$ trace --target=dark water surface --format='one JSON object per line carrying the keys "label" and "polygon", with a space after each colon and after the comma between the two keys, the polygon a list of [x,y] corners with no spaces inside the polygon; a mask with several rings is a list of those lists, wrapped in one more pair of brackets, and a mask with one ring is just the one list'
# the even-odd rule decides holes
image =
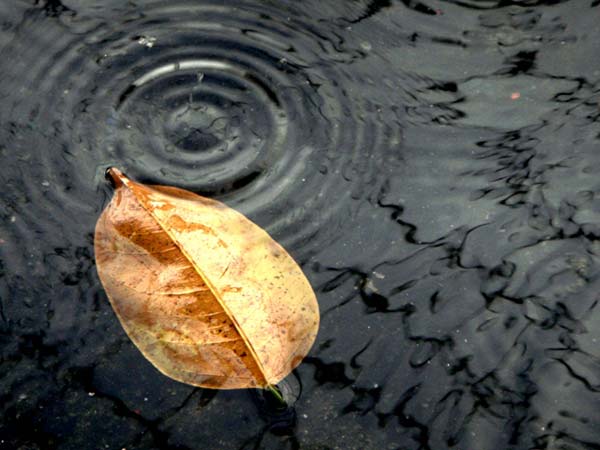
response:
{"label": "dark water surface", "polygon": [[[600,449],[600,0],[497,0],[249,1],[1,0],[0,15],[0,449],[461,449]],[[93,228],[112,192],[102,174],[114,164],[139,181],[179,186],[227,202],[269,231],[299,261],[317,293],[323,320],[316,344],[307,359],[282,385],[293,406],[282,411],[254,391],[209,391],[177,383],[160,374],[138,352],[123,331],[98,281],[93,258]]]}

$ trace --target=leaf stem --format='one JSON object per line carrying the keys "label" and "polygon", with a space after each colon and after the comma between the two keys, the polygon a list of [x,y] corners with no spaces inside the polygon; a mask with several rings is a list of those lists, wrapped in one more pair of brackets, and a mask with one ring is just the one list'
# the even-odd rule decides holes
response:
{"label": "leaf stem", "polygon": [[105,176],[112,184],[114,188],[118,188],[122,186],[123,184],[122,177],[123,179],[124,175],[120,170],[115,167],[109,167],[105,172]]}
{"label": "leaf stem", "polygon": [[287,404],[281,392],[277,386],[269,384],[266,388],[270,391],[277,400],[283,405],[287,406]]}

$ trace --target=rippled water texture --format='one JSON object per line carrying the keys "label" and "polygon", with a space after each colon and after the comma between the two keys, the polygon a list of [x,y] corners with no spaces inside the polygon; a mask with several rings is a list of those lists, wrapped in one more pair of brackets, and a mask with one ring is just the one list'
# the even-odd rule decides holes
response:
{"label": "rippled water texture", "polygon": [[[600,57],[600,0],[510,0],[236,1],[8,0],[0,2],[0,448],[12,449],[477,449],[600,449]],[[226,202],[268,230],[299,261],[317,293],[322,315],[321,330],[311,354],[282,386],[292,406],[284,411],[254,391],[210,391],[179,384],[158,373],[127,339],[100,286],[94,265],[92,233],[95,221],[112,193],[102,174],[114,164],[139,181],[179,186]]]}

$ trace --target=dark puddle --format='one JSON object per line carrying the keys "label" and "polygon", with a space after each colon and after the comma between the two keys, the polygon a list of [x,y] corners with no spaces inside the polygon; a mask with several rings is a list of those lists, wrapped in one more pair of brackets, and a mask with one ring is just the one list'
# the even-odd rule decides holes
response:
{"label": "dark puddle", "polygon": [[[0,406],[0,448],[43,449],[253,448],[428,449],[600,449],[599,255],[600,79],[598,1],[425,0],[282,2],[23,0],[0,3]],[[181,385],[162,376],[140,355],[122,331],[98,281],[93,260],[93,227],[112,192],[102,175],[113,164],[139,181],[178,186],[225,201],[263,226],[299,260],[317,292],[322,314],[321,330],[311,354],[290,378],[299,386],[289,407],[279,409],[258,393],[239,391],[214,392]]]}

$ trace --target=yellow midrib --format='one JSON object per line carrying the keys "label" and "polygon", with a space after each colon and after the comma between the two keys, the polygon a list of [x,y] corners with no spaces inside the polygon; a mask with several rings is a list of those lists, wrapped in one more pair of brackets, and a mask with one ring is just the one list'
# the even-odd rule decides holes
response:
{"label": "yellow midrib", "polygon": [[[128,185],[131,184],[142,189],[152,189],[129,180],[125,175],[118,175],[122,178],[123,185],[132,192],[134,196],[140,204],[151,216],[166,233],[175,244],[187,260],[209,288],[213,296],[231,320],[256,363],[264,381],[264,388],[270,384],[264,368],[254,348],[234,316],[218,293],[217,290],[181,244],[176,237],[147,206],[143,200],[138,196],[133,188]],[[158,191],[155,191],[158,194],[165,195]]]}

